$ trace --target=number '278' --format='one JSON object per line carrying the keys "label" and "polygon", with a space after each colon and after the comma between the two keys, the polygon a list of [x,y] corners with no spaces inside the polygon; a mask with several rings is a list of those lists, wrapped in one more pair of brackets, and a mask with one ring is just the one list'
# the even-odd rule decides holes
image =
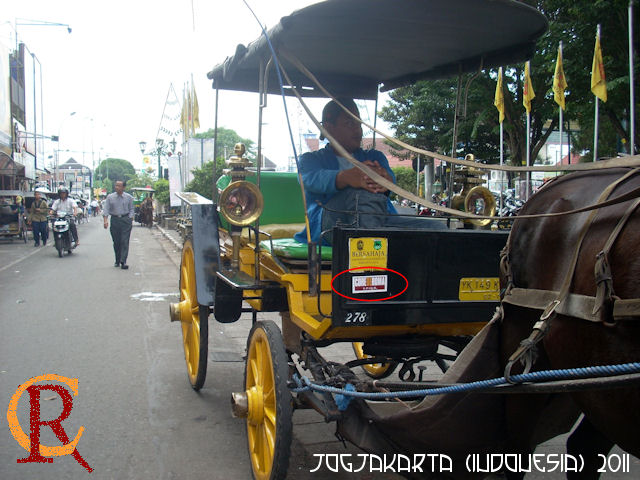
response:
{"label": "number '278'", "polygon": [[345,319],[345,324],[365,324],[367,321],[367,312],[348,312]]}

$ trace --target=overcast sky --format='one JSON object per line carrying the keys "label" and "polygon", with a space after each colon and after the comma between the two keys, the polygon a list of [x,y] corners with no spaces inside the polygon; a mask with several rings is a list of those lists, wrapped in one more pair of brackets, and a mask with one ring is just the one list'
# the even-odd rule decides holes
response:
{"label": "overcast sky", "polygon": [[[242,0],[112,0],[108,2],[89,0],[22,0],[3,2],[0,24],[0,41],[12,49],[15,41],[14,30],[40,62],[43,74],[44,135],[60,135],[60,148],[72,152],[61,156],[70,155],[89,166],[100,157],[108,156],[127,159],[138,169],[143,164],[138,142],[144,140],[149,145],[154,145],[170,83],[181,97],[184,84],[193,76],[200,107],[200,132],[214,127],[214,92],[205,74],[233,52],[238,43],[246,44],[260,36],[259,26]],[[219,125],[236,130],[241,136],[257,140],[257,95],[220,92]],[[265,123],[265,154],[277,163],[286,165],[291,148],[283,123],[281,98],[271,96]],[[250,4],[262,22],[269,28],[294,10],[315,2],[315,0],[249,0]],[[69,34],[65,27],[20,25],[25,19],[69,24],[73,31]],[[304,131],[307,124],[292,98],[290,112],[296,131],[300,120]],[[319,115],[324,102],[316,101],[314,107]]]}

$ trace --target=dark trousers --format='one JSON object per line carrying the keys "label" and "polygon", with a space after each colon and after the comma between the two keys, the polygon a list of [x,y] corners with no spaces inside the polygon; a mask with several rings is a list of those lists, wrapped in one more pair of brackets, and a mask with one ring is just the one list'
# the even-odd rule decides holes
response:
{"label": "dark trousers", "polygon": [[41,222],[32,221],[32,226],[34,241],[38,245],[41,239],[43,243],[46,243],[48,236],[48,224],[46,220]]}
{"label": "dark trousers", "polygon": [[129,239],[132,227],[132,220],[128,217],[121,217],[111,216],[110,232],[112,237],[116,263],[125,264],[128,256],[129,244]]}
{"label": "dark trousers", "polygon": [[74,220],[72,218],[69,223],[69,227],[73,240],[77,245],[78,242],[78,236],[77,227]]}

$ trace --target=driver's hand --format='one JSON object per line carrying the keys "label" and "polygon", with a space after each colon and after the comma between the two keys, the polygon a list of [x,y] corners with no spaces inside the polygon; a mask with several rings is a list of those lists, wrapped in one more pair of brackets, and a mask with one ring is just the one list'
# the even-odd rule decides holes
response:
{"label": "driver's hand", "polygon": [[[381,166],[377,161],[365,160],[363,164],[367,166],[373,170],[379,175],[388,180],[391,181],[391,178],[389,174],[386,169]],[[384,193],[388,190],[374,181],[369,177],[365,175],[369,190],[375,193]]]}

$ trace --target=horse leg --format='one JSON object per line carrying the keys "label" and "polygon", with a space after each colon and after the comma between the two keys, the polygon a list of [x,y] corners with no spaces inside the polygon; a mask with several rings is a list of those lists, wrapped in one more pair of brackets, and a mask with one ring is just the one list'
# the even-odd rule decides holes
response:
{"label": "horse leg", "polygon": [[598,455],[607,455],[609,451],[613,448],[614,444],[598,430],[594,426],[585,416],[575,430],[569,437],[567,443],[567,453],[576,458],[581,455],[584,460],[584,467],[582,472],[567,472],[567,479],[598,479],[600,476],[598,470],[603,463]]}

